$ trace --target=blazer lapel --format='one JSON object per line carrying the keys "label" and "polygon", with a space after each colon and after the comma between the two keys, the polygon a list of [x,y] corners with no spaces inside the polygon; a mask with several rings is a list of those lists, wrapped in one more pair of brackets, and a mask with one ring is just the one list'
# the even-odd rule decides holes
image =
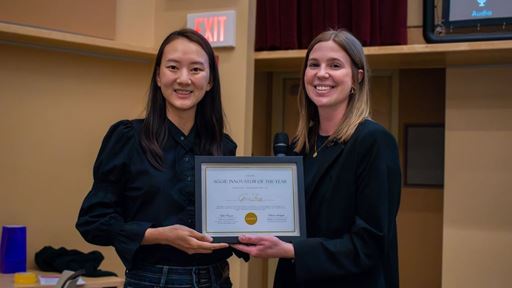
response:
{"label": "blazer lapel", "polygon": [[319,162],[315,165],[317,169],[305,173],[312,173],[305,176],[306,201],[308,201],[311,196],[315,186],[325,171],[335,159],[337,159],[344,149],[345,145],[341,143],[336,143],[330,146],[329,146],[318,154],[316,158],[309,156],[305,157],[304,161],[306,162],[305,165],[311,167],[307,162],[312,161]]}

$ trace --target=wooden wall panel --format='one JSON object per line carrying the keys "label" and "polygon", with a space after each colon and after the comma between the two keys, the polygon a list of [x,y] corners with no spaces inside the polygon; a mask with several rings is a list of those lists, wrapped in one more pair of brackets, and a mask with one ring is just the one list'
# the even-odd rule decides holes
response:
{"label": "wooden wall panel", "polygon": [[21,1],[13,0],[0,1],[0,22],[3,22],[53,30],[78,34],[108,39],[114,39],[116,28],[116,0],[47,0],[43,1],[37,0],[25,0]]}
{"label": "wooden wall panel", "polygon": [[[417,187],[403,186],[400,209],[398,217],[400,281],[400,287],[429,288],[441,287],[443,220],[443,187]],[[402,163],[402,175],[404,175],[404,124],[445,123],[445,71],[441,69],[412,69],[399,71],[399,140]]]}

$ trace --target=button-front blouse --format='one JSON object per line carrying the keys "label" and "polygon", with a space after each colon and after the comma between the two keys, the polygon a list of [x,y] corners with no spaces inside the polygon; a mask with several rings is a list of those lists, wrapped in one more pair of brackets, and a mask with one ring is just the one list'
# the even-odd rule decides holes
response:
{"label": "button-front blouse", "polygon": [[[93,170],[94,182],[91,190],[85,199],[81,208],[76,226],[82,235],[88,242],[98,245],[113,246],[127,268],[134,263],[140,263],[152,265],[185,266],[194,266],[207,265],[218,262],[231,256],[232,252],[230,248],[217,250],[211,254],[196,254],[190,255],[169,245],[140,245],[147,228],[180,224],[195,229],[195,219],[194,156],[197,150],[194,145],[197,131],[194,127],[188,135],[181,132],[171,121],[167,121],[168,136],[163,150],[164,170],[160,170],[152,166],[147,159],[139,138],[143,120],[123,120],[113,125],[104,138]],[[223,155],[235,155],[236,145],[229,136],[225,135],[223,141]]]}

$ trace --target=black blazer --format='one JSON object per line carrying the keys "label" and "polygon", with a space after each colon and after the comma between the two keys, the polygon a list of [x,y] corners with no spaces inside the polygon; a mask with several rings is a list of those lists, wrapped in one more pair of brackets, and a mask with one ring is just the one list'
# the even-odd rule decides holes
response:
{"label": "black blazer", "polygon": [[295,260],[280,259],[273,287],[387,287],[398,287],[398,267],[396,217],[400,200],[401,178],[397,145],[393,136],[380,125],[370,120],[364,120],[358,127],[350,139],[345,143],[336,143],[328,145],[319,151],[317,158],[304,154],[307,231],[309,238],[293,242],[295,253]]}

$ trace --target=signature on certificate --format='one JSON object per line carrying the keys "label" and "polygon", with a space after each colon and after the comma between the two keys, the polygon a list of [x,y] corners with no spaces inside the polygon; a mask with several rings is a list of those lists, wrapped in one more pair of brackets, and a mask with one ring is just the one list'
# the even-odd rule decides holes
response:
{"label": "signature on certificate", "polygon": [[239,201],[242,202],[248,201],[249,202],[259,202],[263,201],[263,197],[257,193],[244,193],[239,196]]}

